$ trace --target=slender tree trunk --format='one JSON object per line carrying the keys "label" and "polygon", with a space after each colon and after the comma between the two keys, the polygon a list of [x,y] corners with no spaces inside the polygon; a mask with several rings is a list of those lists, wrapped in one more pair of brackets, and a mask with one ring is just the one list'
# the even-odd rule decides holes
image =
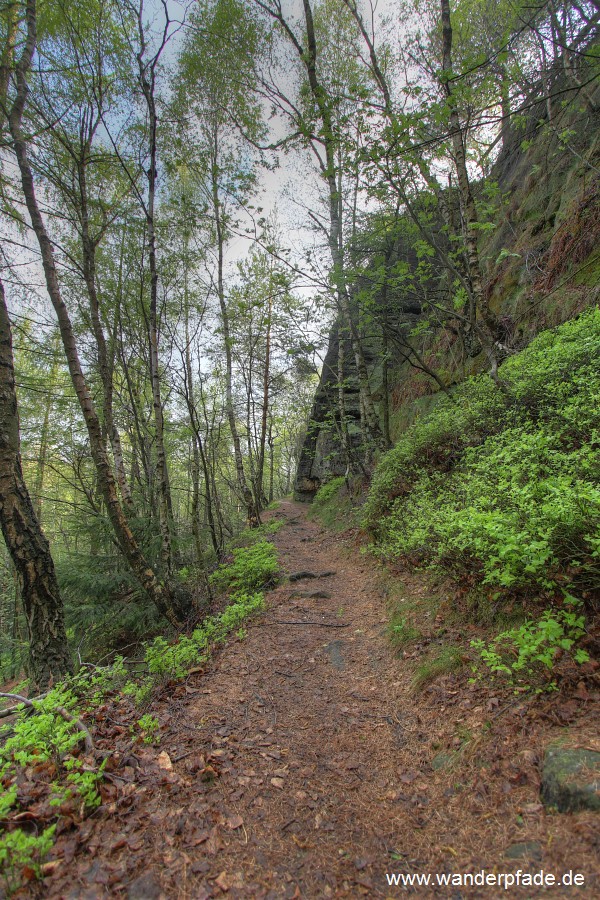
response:
{"label": "slender tree trunk", "polygon": [[260,523],[260,519],[251,490],[248,485],[245,474],[239,433],[234,409],[232,383],[233,375],[231,335],[228,310],[225,296],[223,275],[224,263],[224,240],[222,216],[217,175],[218,167],[218,140],[215,127],[213,139],[212,181],[212,198],[216,232],[218,265],[217,276],[217,292],[220,306],[226,365],[226,411],[232,438],[237,480],[240,493],[246,508],[248,527],[257,527]]}
{"label": "slender tree trunk", "polygon": [[[387,447],[392,447],[392,442],[390,428],[390,412],[389,379],[389,351],[387,331],[387,321],[385,321],[382,333],[382,351],[383,355],[382,366],[383,415],[383,435]],[[384,308],[384,315],[387,320],[386,312]]]}
{"label": "slender tree trunk", "polygon": [[[215,508],[217,504],[218,496],[214,487],[214,481],[209,467],[207,451],[202,435],[196,406],[193,402],[189,409],[193,429],[196,435],[204,479],[205,491],[205,513],[211,535],[211,539],[215,553],[219,557],[223,544],[223,538],[222,529],[219,524],[219,531],[217,531],[217,523],[215,519]],[[204,413],[205,413],[202,383],[200,383],[200,397]],[[208,436],[208,422],[205,414],[206,433]]]}
{"label": "slender tree trunk", "polygon": [[187,259],[185,261],[186,270],[184,274],[184,305],[185,349],[184,359],[186,380],[186,400],[190,417],[192,454],[191,459],[192,498],[191,505],[191,526],[196,554],[197,564],[200,570],[204,570],[204,552],[202,546],[199,515],[200,511],[200,456],[198,446],[198,440],[193,421],[194,404],[193,381],[190,347],[189,326],[189,311],[187,291]]}
{"label": "slender tree trunk", "polygon": [[[127,474],[120,435],[112,414],[112,404],[111,407],[110,438],[117,480],[123,501],[127,510],[130,515],[134,513],[134,507],[130,484]],[[108,382],[111,388],[111,399],[114,391],[113,383],[121,309],[123,278],[123,263],[125,236],[123,232],[121,243],[119,262],[119,273],[114,312],[113,324],[108,349]]]}
{"label": "slender tree trunk", "polygon": [[454,97],[452,87],[453,68],[452,63],[452,31],[449,0],[441,0],[442,37],[443,55],[443,84],[447,99],[448,115],[463,217],[464,231],[470,283],[475,307],[480,313],[489,336],[490,350],[499,338],[499,329],[496,316],[490,309],[487,297],[482,283],[481,268],[478,247],[478,217],[467,168],[464,135]]}
{"label": "slender tree trunk", "polygon": [[[192,487],[191,522],[198,566],[202,573],[206,571],[200,526],[200,483],[201,461],[204,469],[205,487],[205,505],[213,546],[217,555],[219,551],[215,528],[210,491],[210,482],[206,468],[206,461],[201,434],[197,422],[197,413],[194,394],[193,376],[190,345],[189,322],[189,305],[187,275],[187,239],[186,241],[186,257],[184,279],[185,352],[184,357],[186,389],[186,402],[190,419],[192,446],[192,469],[191,473]],[[210,594],[210,585],[206,578],[206,586]]]}
{"label": "slender tree trunk", "polygon": [[264,487],[263,482],[269,408],[270,365],[271,359],[272,298],[272,285],[269,283],[269,295],[267,303],[267,326],[265,346],[265,362],[263,376],[263,392],[262,403],[261,424],[255,482],[255,496],[262,507],[264,503]]}
{"label": "slender tree trunk", "polygon": [[29,670],[34,692],[43,690],[72,670],[66,635],[63,606],[49,545],[37,518],[22,474],[18,411],[15,384],[11,328],[3,285],[0,280],[0,523],[5,542],[14,564],[28,628],[29,644]]}
{"label": "slender tree trunk", "polygon": [[148,201],[146,209],[146,225],[149,253],[150,282],[149,349],[151,383],[152,387],[155,433],[159,503],[159,519],[161,538],[161,555],[162,569],[168,578],[172,578],[174,573],[174,558],[172,542],[172,531],[174,527],[172,512],[172,504],[164,438],[164,414],[161,396],[158,344],[158,276],[155,225],[155,204],[157,169],[157,127],[158,121],[155,98],[155,67],[159,56],[155,56],[149,67],[143,61],[144,44],[142,27],[140,23],[140,38],[143,44],[138,57],[140,82],[148,109],[150,133],[149,139],[150,161],[148,172]]}
{"label": "slender tree trunk", "polygon": [[254,464],[256,437],[256,419],[253,392],[254,352],[254,345],[250,325],[249,344],[249,353],[247,363],[247,374],[243,370],[243,378],[246,390],[246,430],[247,464],[248,481],[253,494],[255,510],[260,511],[261,506],[260,497],[256,490],[256,473]]}
{"label": "slender tree trunk", "polygon": [[35,514],[41,525],[43,503],[42,499],[46,464],[48,452],[49,428],[53,397],[53,393],[56,387],[59,368],[59,357],[60,335],[55,333],[52,348],[52,363],[47,384],[47,396],[44,408],[44,415],[40,437],[40,448],[38,456],[34,492]]}
{"label": "slender tree trunk", "polygon": [[80,215],[84,281],[87,289],[90,306],[90,314],[98,355],[98,366],[103,389],[103,409],[104,427],[112,450],[116,477],[124,505],[130,515],[133,511],[133,503],[124,463],[120,437],[113,416],[113,379],[114,361],[107,345],[101,319],[96,276],[96,256],[97,244],[90,235],[89,218],[89,205],[87,185],[87,169],[91,143],[96,128],[91,124],[89,134],[82,142],[81,154],[78,164],[78,173],[80,200]]}
{"label": "slender tree trunk", "polygon": [[269,448],[269,486],[268,501],[270,505],[273,502],[274,498],[274,450],[273,427],[272,417],[270,415],[269,420],[268,444]]}
{"label": "slender tree trunk", "polygon": [[17,66],[17,94],[9,116],[9,121],[14,150],[19,168],[23,193],[34,232],[38,241],[48,293],[56,313],[71,379],[80,405],[89,436],[91,453],[96,467],[98,482],[116,538],[134,574],[161,614],[175,625],[181,624],[190,608],[190,598],[178,592],[177,597],[172,590],[158,580],[154,572],[145,559],[129,526],[118,496],[115,479],[111,468],[99,418],[82,370],[72,324],[61,293],[54,256],[54,251],[37,202],[32,171],[29,163],[26,144],[22,135],[22,119],[28,90],[26,79],[36,45],[36,0],[27,0],[27,37],[21,58]]}
{"label": "slender tree trunk", "polygon": [[346,465],[345,477],[349,476],[352,467],[351,462],[351,452],[346,411],[345,394],[345,364],[344,335],[340,320],[338,322],[338,347],[337,370],[337,393],[338,407],[340,422],[340,434],[343,452]]}
{"label": "slender tree trunk", "polygon": [[[8,89],[12,64],[13,64],[15,45],[18,32],[18,3],[16,2],[9,3],[6,7],[6,36],[0,59],[0,103],[5,106],[8,93]],[[1,135],[4,127],[4,109],[0,109],[0,133]]]}

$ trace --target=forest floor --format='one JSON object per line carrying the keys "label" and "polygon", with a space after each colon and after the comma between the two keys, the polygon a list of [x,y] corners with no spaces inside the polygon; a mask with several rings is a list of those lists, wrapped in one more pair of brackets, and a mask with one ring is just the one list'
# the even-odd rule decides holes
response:
{"label": "forest floor", "polygon": [[[378,564],[360,553],[354,532],[334,534],[307,517],[307,506],[284,500],[274,514],[287,520],[273,539],[287,575],[309,572],[318,577],[287,580],[267,595],[267,612],[249,622],[245,639],[232,639],[203,670],[191,673],[186,682],[166,689],[150,710],[161,722],[161,741],[157,747],[132,742],[116,711],[109,708],[97,746],[115,747],[115,740],[127,738],[129,749],[116,754],[102,808],[78,826],[63,831],[54,847],[39,896],[69,898],[124,897],[133,900],[160,898],[262,898],[393,897],[415,892],[420,896],[493,897],[514,893],[497,888],[406,888],[389,886],[385,873],[506,872],[579,872],[585,874],[586,888],[514,889],[517,896],[600,896],[598,815],[550,813],[539,802],[540,762],[544,746],[568,724],[580,744],[598,749],[597,702],[584,692],[579,699],[526,699],[469,683],[468,671],[449,672],[416,693],[412,660],[394,650],[385,634],[389,616]],[[427,581],[417,576],[401,576],[407,597],[427,592]]]}

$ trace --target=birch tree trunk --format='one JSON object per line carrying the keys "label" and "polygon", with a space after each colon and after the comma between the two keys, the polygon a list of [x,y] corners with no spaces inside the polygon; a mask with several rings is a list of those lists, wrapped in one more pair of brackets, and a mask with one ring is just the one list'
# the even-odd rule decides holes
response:
{"label": "birch tree trunk", "polygon": [[138,22],[140,50],[137,55],[140,85],[148,108],[150,165],[147,172],[148,182],[148,200],[145,211],[149,256],[150,278],[149,355],[155,431],[159,520],[161,539],[161,560],[163,574],[170,580],[174,574],[174,559],[172,533],[174,527],[167,460],[164,439],[164,413],[161,395],[159,358],[158,292],[158,275],[155,222],[155,209],[157,169],[157,130],[158,120],[155,97],[156,77],[156,66],[166,42],[166,34],[158,51],[148,64],[143,61],[146,47],[142,17],[143,3],[140,3]]}
{"label": "birch tree trunk", "polygon": [[66,635],[63,606],[48,541],[35,514],[32,502],[23,478],[20,451],[19,419],[15,383],[11,328],[3,285],[0,280],[0,523],[4,539],[15,568],[28,630],[29,644],[29,672],[34,692],[42,691],[72,670]]}

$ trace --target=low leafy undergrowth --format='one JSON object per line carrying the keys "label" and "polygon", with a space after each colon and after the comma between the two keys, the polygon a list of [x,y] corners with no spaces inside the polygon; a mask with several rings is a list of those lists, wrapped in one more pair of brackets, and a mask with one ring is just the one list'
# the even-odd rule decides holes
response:
{"label": "low leafy undergrowth", "polygon": [[281,518],[271,518],[268,522],[264,522],[260,526],[251,529],[247,528],[230,541],[228,546],[233,550],[239,547],[247,548],[257,543],[267,541],[270,537],[278,532],[285,524],[285,519]]}
{"label": "low leafy undergrowth", "polygon": [[478,651],[481,661],[490,672],[507,677],[511,684],[525,685],[541,690],[555,689],[556,683],[550,678],[557,652],[569,652],[577,664],[589,661],[589,654],[575,644],[585,633],[585,618],[576,607],[570,610],[546,610],[537,621],[528,619],[521,626],[501,632],[491,641],[487,643],[481,639],[471,640],[471,646]]}
{"label": "low leafy undergrowth", "polygon": [[334,531],[343,531],[358,524],[359,507],[355,501],[355,491],[359,495],[363,484],[355,485],[351,483],[349,491],[344,476],[339,476],[321,486],[315,495],[308,514],[310,518],[317,518],[327,527]]}
{"label": "low leafy undergrowth", "polygon": [[345,483],[345,479],[342,475],[327,482],[320,487],[315,496],[313,502],[313,509],[317,510],[329,503],[329,501],[336,497],[340,489]]}
{"label": "low leafy undergrowth", "polygon": [[3,742],[0,746],[0,780],[3,792],[0,798],[0,817],[4,822],[5,832],[0,839],[0,870],[6,892],[10,894],[24,883],[39,877],[42,871],[44,858],[51,848],[58,822],[79,822],[101,804],[100,786],[106,761],[96,758],[87,742],[83,717],[92,713],[97,703],[124,681],[127,674],[121,657],[112,666],[92,671],[84,670],[56,686],[43,697],[32,701],[32,706],[17,704],[20,710],[15,721],[0,730]]}
{"label": "low leafy undergrowth", "polygon": [[472,377],[457,387],[451,399],[442,398],[430,413],[409,427],[396,446],[383,457],[375,473],[362,520],[374,539],[373,551],[383,559],[429,568],[453,578],[462,591],[498,608],[520,607],[528,621],[504,632],[491,642],[474,645],[483,662],[497,674],[518,679],[533,676],[534,670],[551,680],[552,660],[567,653],[576,663],[586,661],[583,609],[594,607],[600,582],[600,310],[594,309],[554,330],[541,333],[524,351],[506,361],[499,370],[507,391],[502,391],[486,376]]}
{"label": "low leafy undergrowth", "polygon": [[267,587],[275,583],[279,572],[279,565],[276,550],[271,543],[263,539],[249,546],[234,549],[232,563],[220,566],[211,577],[211,583],[219,591],[249,592]]}
{"label": "low leafy undergrowth", "polygon": [[[224,642],[233,631],[241,638],[243,622],[264,607],[264,589],[275,583],[280,572],[277,554],[273,545],[262,539],[247,548],[234,549],[232,562],[220,567],[212,576],[213,588],[228,592],[228,603],[221,612],[206,619],[189,635],[170,642],[159,636],[145,648],[146,676],[130,680],[124,660],[120,656],[110,667],[86,669],[56,686],[45,697],[32,701],[33,707],[21,704],[16,720],[0,729],[0,817],[6,826],[0,841],[0,872],[8,895],[44,873],[44,858],[52,848],[57,825],[79,821],[100,805],[102,785],[107,758],[92,752],[83,720],[93,717],[107,699],[131,698],[137,706],[146,704],[157,688],[184,678],[192,667],[206,664],[212,648]],[[132,734],[144,743],[158,744],[160,740],[159,722],[146,712],[132,728]]]}

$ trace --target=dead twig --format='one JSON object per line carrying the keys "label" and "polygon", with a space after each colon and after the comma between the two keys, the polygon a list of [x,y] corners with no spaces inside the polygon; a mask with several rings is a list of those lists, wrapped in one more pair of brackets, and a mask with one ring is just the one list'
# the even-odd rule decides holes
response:
{"label": "dead twig", "polygon": [[29,709],[33,709],[34,705],[33,701],[42,699],[45,695],[41,695],[31,700],[20,695],[11,693],[4,693],[0,693],[0,698],[8,699],[17,701],[17,705],[0,710],[0,719],[7,717],[19,712],[19,706],[24,705]]}
{"label": "dead twig", "polygon": [[0,719],[8,717],[15,714],[19,711],[19,706],[13,706],[0,710]]}

